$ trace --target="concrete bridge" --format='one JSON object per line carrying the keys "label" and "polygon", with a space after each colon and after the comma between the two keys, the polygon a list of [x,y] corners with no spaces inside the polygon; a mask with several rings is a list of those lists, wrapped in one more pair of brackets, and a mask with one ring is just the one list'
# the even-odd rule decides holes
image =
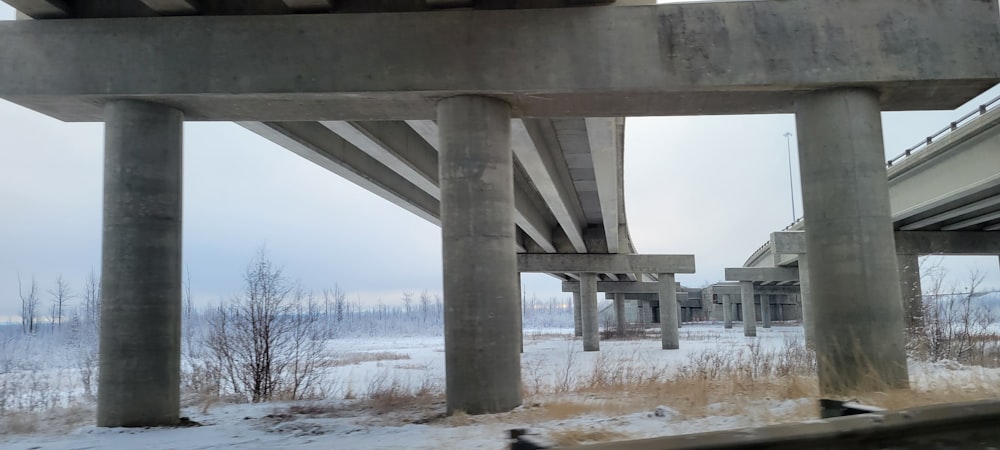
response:
{"label": "concrete bridge", "polygon": [[[922,294],[918,256],[932,254],[963,255],[1000,255],[1000,127],[1000,96],[982,105],[975,111],[950,124],[924,142],[888,162],[887,172],[893,229],[893,239],[899,272],[901,296],[907,325],[913,331],[922,326]],[[741,282],[748,286],[752,283],[769,284],[801,279],[804,310],[809,311],[808,296],[811,291],[806,222],[799,220],[780,232],[772,233],[771,239],[753,253],[744,264],[744,268],[726,269],[726,280]],[[805,317],[807,340],[829,341],[815,328],[823,316],[814,311]]]}
{"label": "concrete bridge", "polygon": [[[878,321],[851,322],[857,346],[834,348],[818,358],[823,392],[906,386],[900,305],[883,299],[900,297],[891,234],[879,112],[885,110],[952,109],[1000,81],[1000,40],[996,2],[916,0],[797,0],[620,7],[566,7],[614,3],[608,0],[410,0],[395,2],[292,0],[243,3],[213,0],[143,0],[138,2],[4,0],[34,19],[0,24],[0,97],[62,120],[106,122],[101,366],[97,422],[102,426],[168,425],[178,421],[181,205],[181,136],[183,121],[235,121],[443,227],[447,410],[474,413],[506,411],[520,404],[518,271],[536,271],[579,280],[585,315],[596,318],[597,281],[657,280],[661,300],[674,301],[674,274],[695,270],[692,255],[634,255],[622,204],[622,116],[796,113],[806,213],[816,237],[877,244],[821,247],[809,253],[836,266],[817,268],[817,285],[858,284],[856,293],[817,289],[813,304],[834,304],[847,294],[879,306]],[[676,308],[665,308],[661,322],[676,323]],[[876,387],[867,375],[873,368],[883,376]]]}

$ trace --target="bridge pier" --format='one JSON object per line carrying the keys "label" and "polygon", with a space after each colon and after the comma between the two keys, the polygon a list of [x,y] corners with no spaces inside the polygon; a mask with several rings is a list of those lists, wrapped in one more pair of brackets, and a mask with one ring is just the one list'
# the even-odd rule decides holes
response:
{"label": "bridge pier", "polygon": [[911,254],[897,253],[897,262],[899,270],[901,295],[907,330],[911,337],[917,335],[924,326],[924,315],[919,263],[919,255]]}
{"label": "bridge pier", "polygon": [[599,323],[599,317],[597,295],[597,273],[579,272],[580,282],[581,312],[581,320],[584,351],[600,351]]}
{"label": "bridge pier", "polygon": [[805,343],[807,348],[814,349],[816,319],[811,315],[812,311],[810,289],[810,278],[809,259],[807,254],[804,253],[799,255],[798,267],[799,271],[800,289],[800,301]]}
{"label": "bridge pier", "polygon": [[105,109],[105,146],[100,338],[97,425],[103,427],[175,425],[179,420],[180,348],[181,335],[182,149],[183,113],[168,106],[129,100],[107,102]]}
{"label": "bridge pier", "polygon": [[581,298],[581,294],[579,290],[573,292],[573,304],[574,326],[574,337],[582,337],[582,310],[581,312],[582,305]]}
{"label": "bridge pier", "polygon": [[463,95],[441,99],[436,106],[440,135],[439,172],[440,176],[445,316],[446,397],[447,413],[459,411],[475,414],[509,411],[521,403],[518,276],[515,246],[513,167],[510,127],[510,106],[503,101],[488,97]]}
{"label": "bridge pier", "polygon": [[621,338],[625,337],[627,329],[627,324],[625,314],[625,293],[616,293],[614,296],[615,309],[617,328],[617,335]]}
{"label": "bridge pier", "polygon": [[770,301],[771,295],[761,294],[760,296],[762,328],[767,329],[771,329],[770,305]]}
{"label": "bridge pier", "polygon": [[731,298],[731,294],[722,294],[723,314],[724,329],[733,329],[733,310]]}
{"label": "bridge pier", "polygon": [[661,336],[662,349],[666,350],[679,349],[678,310],[676,296],[676,288],[675,275],[671,273],[662,273],[658,275],[658,295],[660,306],[660,314]]}
{"label": "bridge pier", "polygon": [[852,391],[908,387],[908,379],[904,343],[903,316],[885,167],[878,91],[859,88],[837,88],[803,95],[796,103],[796,117],[806,229],[806,244],[809,257],[809,299],[810,317],[817,318],[813,343],[817,354],[820,394],[844,394]]}
{"label": "bridge pier", "polygon": [[756,320],[755,313],[754,290],[753,281],[740,281],[741,293],[741,301],[744,331],[745,337],[756,337]]}

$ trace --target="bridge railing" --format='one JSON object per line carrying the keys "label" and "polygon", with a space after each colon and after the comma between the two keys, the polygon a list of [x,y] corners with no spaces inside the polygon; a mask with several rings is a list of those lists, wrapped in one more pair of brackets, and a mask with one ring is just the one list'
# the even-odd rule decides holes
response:
{"label": "bridge railing", "polygon": [[966,114],[935,133],[930,135],[920,142],[907,149],[902,153],[887,161],[887,167],[892,167],[893,164],[900,160],[910,156],[915,152],[932,144],[936,139],[955,131],[959,128],[971,122],[985,114],[990,110],[1000,105],[1000,96],[999,96],[981,105],[976,109]]}

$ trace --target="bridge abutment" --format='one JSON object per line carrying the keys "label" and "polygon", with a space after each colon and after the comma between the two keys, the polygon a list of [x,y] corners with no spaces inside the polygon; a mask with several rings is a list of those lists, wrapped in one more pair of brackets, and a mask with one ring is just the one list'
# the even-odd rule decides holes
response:
{"label": "bridge abutment", "polygon": [[168,106],[129,100],[109,102],[105,107],[104,201],[101,288],[100,359],[97,416],[97,425],[103,427],[172,425],[179,422],[180,351],[181,341],[182,143],[183,113]]}
{"label": "bridge abutment", "polygon": [[437,116],[440,133],[439,170],[440,174],[445,320],[446,395],[448,413],[463,411],[470,414],[494,413],[510,410],[521,404],[518,273],[515,246],[513,167],[510,126],[510,105],[500,100],[483,96],[457,96],[440,100],[437,105]]}
{"label": "bridge abutment", "polygon": [[816,318],[813,342],[817,355],[820,390],[822,394],[844,394],[852,391],[908,387],[908,379],[904,344],[903,313],[890,210],[878,91],[859,88],[839,88],[811,93],[800,97],[796,104],[796,117],[806,230],[806,244],[809,257],[809,318]]}

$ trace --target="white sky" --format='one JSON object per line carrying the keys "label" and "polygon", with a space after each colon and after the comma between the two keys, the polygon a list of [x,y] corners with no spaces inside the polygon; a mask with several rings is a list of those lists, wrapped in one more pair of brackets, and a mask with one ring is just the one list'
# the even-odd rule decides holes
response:
{"label": "white sky", "polygon": [[[337,283],[355,299],[396,304],[404,291],[441,291],[440,230],[435,226],[231,123],[187,123],[185,127],[184,256],[197,302],[205,304],[239,291],[243,268],[261,244],[266,245],[274,261],[305,286],[318,292]],[[792,115],[630,118],[626,125],[625,196],[630,232],[641,253],[695,253],[699,273],[677,277],[685,285],[698,286],[722,279],[724,267],[738,266],[774,232],[792,220],[785,132],[795,132]],[[100,268],[103,125],[64,123],[0,100],[0,315],[0,320],[18,314],[17,276],[36,277],[43,291],[50,288],[56,275],[63,274],[78,292],[88,271]],[[957,111],[883,113],[887,157],[895,155],[987,99],[1000,95],[999,85]],[[959,280],[972,268],[983,271],[989,288],[1000,288],[998,257],[950,257],[945,262]],[[564,296],[556,279],[543,275],[524,275],[523,289],[541,297]],[[802,215],[794,136],[792,142],[796,213]],[[0,21],[13,19],[13,9],[0,3]]]}

